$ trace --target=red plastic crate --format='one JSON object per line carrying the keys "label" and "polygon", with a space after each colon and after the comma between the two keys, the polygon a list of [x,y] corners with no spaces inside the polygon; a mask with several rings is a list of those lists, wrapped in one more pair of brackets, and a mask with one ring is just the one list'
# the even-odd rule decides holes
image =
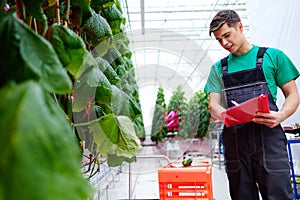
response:
{"label": "red plastic crate", "polygon": [[180,162],[174,162],[170,163],[162,168],[158,170],[159,188],[160,196],[160,200],[213,200],[212,185],[212,170],[211,165],[207,162],[193,162],[192,166],[187,167],[183,167]]}

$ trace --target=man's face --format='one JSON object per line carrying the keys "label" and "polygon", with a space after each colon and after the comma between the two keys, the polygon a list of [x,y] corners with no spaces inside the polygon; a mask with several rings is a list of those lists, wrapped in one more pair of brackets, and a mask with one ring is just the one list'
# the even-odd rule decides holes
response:
{"label": "man's face", "polygon": [[242,30],[243,28],[241,23],[239,23],[235,26],[233,27],[229,27],[227,23],[226,23],[222,25],[221,28],[216,31],[213,32],[214,35],[216,39],[224,49],[230,51],[228,52],[235,54],[239,54],[243,52],[240,52],[240,47],[242,46],[243,42],[245,39],[243,35]]}

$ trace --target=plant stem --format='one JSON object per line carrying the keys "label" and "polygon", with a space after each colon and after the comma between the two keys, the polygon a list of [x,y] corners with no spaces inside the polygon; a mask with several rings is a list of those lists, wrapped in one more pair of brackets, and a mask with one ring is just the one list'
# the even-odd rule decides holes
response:
{"label": "plant stem", "polygon": [[34,28],[35,32],[38,33],[38,30],[36,20],[37,19],[33,18]]}
{"label": "plant stem", "polygon": [[69,19],[70,4],[70,0],[64,0],[64,5],[65,7],[63,17],[63,21],[64,19],[67,23]]}
{"label": "plant stem", "polygon": [[59,25],[60,23],[60,5],[58,0],[56,3],[56,20]]}
{"label": "plant stem", "polygon": [[27,22],[28,27],[31,27],[32,25],[32,20],[33,20],[32,16],[29,16]]}
{"label": "plant stem", "polygon": [[87,126],[92,124],[95,123],[99,122],[102,118],[101,116],[100,118],[98,118],[94,120],[92,120],[88,122],[80,123],[75,123],[77,124],[72,123],[72,126],[76,127]]}

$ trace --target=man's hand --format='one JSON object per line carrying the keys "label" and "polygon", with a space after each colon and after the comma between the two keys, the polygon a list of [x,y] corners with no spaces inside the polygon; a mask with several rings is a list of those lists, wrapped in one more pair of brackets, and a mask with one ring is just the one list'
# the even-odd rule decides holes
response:
{"label": "man's hand", "polygon": [[254,122],[261,124],[263,124],[271,128],[272,128],[278,125],[290,116],[295,112],[299,104],[299,96],[296,84],[294,80],[292,80],[287,83],[281,87],[281,89],[285,97],[285,101],[282,107],[279,112],[272,111],[269,113],[264,113],[258,112],[254,118],[253,119]]}
{"label": "man's hand", "polygon": [[257,112],[255,118],[254,116],[253,120],[255,123],[263,124],[271,128],[273,128],[280,124],[284,119],[280,112],[270,111],[270,113],[267,113]]}

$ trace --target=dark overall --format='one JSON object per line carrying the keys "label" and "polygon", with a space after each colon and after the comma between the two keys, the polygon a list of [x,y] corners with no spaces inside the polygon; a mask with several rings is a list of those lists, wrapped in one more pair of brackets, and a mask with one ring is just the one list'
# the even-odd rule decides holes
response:
{"label": "dark overall", "polygon": [[[269,127],[251,122],[230,127],[223,127],[222,137],[224,145],[227,175],[229,180],[230,194],[233,200],[259,200],[258,187],[263,200],[293,200],[293,195],[290,178],[290,169],[286,146],[287,142],[285,134],[280,125],[274,128]],[[223,92],[223,96],[227,104],[227,108],[233,107],[232,100],[240,103],[263,94],[268,94],[270,110],[279,111],[269,91],[262,69],[262,61],[266,48],[259,48],[256,64],[256,68],[228,74],[228,70],[227,57],[221,60],[224,86]]]}

